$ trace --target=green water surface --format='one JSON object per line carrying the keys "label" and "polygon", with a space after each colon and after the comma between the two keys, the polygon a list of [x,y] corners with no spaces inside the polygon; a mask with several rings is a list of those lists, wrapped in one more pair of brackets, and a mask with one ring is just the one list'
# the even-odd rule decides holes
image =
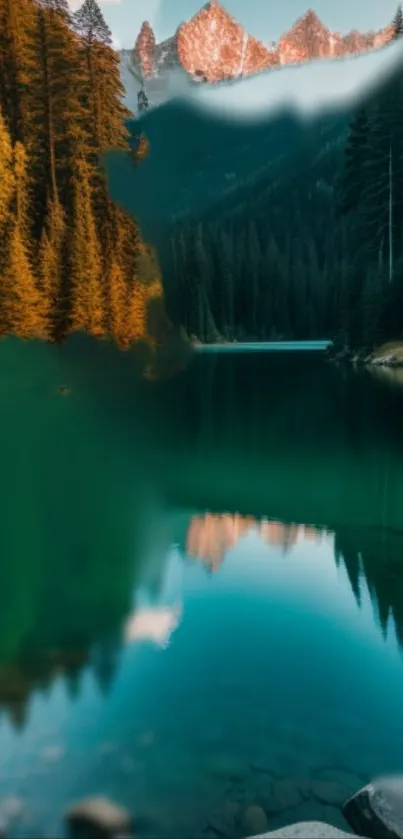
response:
{"label": "green water surface", "polygon": [[377,773],[403,771],[403,389],[396,378],[334,367],[316,353],[197,353],[184,374],[163,382],[140,381],[132,357],[80,339],[58,348],[6,340],[0,343],[0,513],[0,814],[13,812],[9,833],[20,837],[64,836],[63,811],[70,802],[85,795],[108,795],[130,809],[137,820],[137,835],[160,837],[244,836],[260,830],[252,804],[270,828],[312,817],[345,827],[339,804]]}

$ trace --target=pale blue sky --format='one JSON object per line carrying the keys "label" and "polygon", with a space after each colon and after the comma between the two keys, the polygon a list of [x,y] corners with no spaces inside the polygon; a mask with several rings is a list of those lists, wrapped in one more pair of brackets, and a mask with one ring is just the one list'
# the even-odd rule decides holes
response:
{"label": "pale blue sky", "polygon": [[[277,39],[300,16],[311,6],[318,14],[329,28],[345,33],[354,27],[362,30],[377,29],[387,24],[395,13],[398,0],[328,0],[257,0],[224,0],[223,4],[251,34],[266,42]],[[173,34],[178,24],[193,15],[203,4],[203,0],[108,0],[101,0],[101,5],[106,19],[117,41],[117,45],[128,48],[133,45],[142,21],[148,18],[156,33],[158,41]],[[70,0],[75,6],[80,5],[80,0]]]}

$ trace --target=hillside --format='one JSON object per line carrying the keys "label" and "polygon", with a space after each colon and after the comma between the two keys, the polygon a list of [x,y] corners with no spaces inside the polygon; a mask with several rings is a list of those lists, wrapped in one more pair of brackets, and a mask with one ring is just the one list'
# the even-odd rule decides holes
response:
{"label": "hillside", "polygon": [[[339,62],[323,62],[259,74],[252,78],[210,86],[196,86],[188,96],[179,96],[128,123],[133,138],[144,131],[150,143],[149,157],[136,167],[128,155],[116,152],[107,157],[109,188],[114,199],[139,220],[144,235],[158,247],[169,317],[201,340],[283,338],[307,339],[328,336],[339,342],[368,347],[378,341],[399,337],[403,328],[402,243],[401,233],[403,178],[401,166],[402,130],[402,44],[400,40],[378,52]],[[388,137],[393,137],[392,160],[393,183],[388,184]],[[389,221],[389,189],[392,195],[393,225]]]}

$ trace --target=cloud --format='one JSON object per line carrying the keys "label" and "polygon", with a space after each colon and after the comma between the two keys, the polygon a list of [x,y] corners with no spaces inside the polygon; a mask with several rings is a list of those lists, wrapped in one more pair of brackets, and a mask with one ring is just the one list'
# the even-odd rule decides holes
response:
{"label": "cloud", "polygon": [[251,121],[277,112],[288,105],[304,117],[311,117],[318,114],[322,109],[336,110],[341,107],[354,104],[358,97],[365,95],[375,83],[382,81],[397,63],[402,61],[403,53],[402,43],[397,41],[382,49],[362,55],[338,60],[318,60],[305,65],[295,66],[286,66],[243,79],[230,85],[226,84],[214,86],[200,85],[186,91],[179,88],[176,93],[190,98],[202,108],[222,118]]}
{"label": "cloud", "polygon": [[127,643],[131,643],[137,641],[149,641],[161,647],[166,647],[173,633],[179,624],[181,616],[181,609],[179,605],[171,607],[162,606],[151,608],[139,608],[128,620],[125,627],[124,636]]}

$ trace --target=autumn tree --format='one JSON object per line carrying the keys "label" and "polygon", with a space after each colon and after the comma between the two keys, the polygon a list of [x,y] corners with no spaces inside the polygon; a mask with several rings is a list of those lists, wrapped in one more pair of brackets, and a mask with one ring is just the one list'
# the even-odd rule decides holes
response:
{"label": "autumn tree", "polygon": [[13,150],[10,136],[4,118],[0,109],[0,240],[2,241],[3,247],[0,251],[0,258],[4,250],[4,245],[5,227],[10,217],[11,202],[15,191],[15,176],[13,168]]}
{"label": "autumn tree", "polygon": [[97,235],[91,200],[90,169],[87,163],[82,158],[76,161],[76,170],[73,183],[74,193],[74,206],[72,230],[69,245],[69,261],[71,289],[70,331],[86,331],[94,336],[99,337],[105,334],[105,304],[102,284],[103,272],[101,248]]}
{"label": "autumn tree", "polygon": [[[43,303],[33,270],[31,260],[31,252],[28,233],[26,192],[27,188],[26,160],[25,151],[21,143],[16,142],[12,163],[13,169],[13,190],[8,193],[11,200],[6,216],[8,228],[2,240],[5,254],[1,272],[0,295],[0,307],[2,331],[23,338],[46,338],[46,323],[43,314]],[[9,182],[10,172],[5,171],[5,179]],[[6,154],[10,155],[6,142]]]}
{"label": "autumn tree", "polygon": [[39,246],[38,269],[39,284],[43,297],[43,303],[49,336],[55,336],[58,328],[61,324],[62,308],[64,263],[66,230],[65,213],[58,199],[54,200],[48,198],[47,212]]}
{"label": "autumn tree", "polygon": [[129,291],[122,268],[118,261],[113,259],[108,268],[106,282],[108,301],[109,329],[110,333],[120,347],[123,349],[127,348],[129,341],[128,329],[129,315]]}

